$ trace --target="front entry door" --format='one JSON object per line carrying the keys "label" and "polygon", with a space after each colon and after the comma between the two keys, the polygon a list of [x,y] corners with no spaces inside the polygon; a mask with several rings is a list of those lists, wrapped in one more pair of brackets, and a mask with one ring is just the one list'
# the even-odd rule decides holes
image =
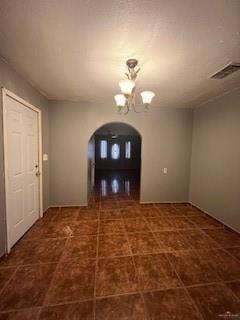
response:
{"label": "front entry door", "polygon": [[39,143],[38,112],[34,111],[18,101],[6,95],[4,102],[4,145],[5,167],[6,197],[6,210],[8,251],[20,239],[39,217],[40,210],[39,199],[40,184],[39,183],[39,160],[38,149]]}
{"label": "front entry door", "polygon": [[121,145],[119,139],[109,140],[109,153],[110,165],[111,169],[112,169],[116,170],[120,168],[121,160],[121,152],[122,150]]}

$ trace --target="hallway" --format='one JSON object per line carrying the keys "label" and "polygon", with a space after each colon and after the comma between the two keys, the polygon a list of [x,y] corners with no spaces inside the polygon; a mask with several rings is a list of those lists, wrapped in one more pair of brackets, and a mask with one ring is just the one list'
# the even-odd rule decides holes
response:
{"label": "hallway", "polygon": [[[118,203],[119,201],[124,200],[134,200],[138,202],[140,198],[140,170],[108,170],[102,171],[97,169],[95,175],[96,185],[96,189],[93,193],[92,202],[90,199],[90,206],[96,199],[101,201],[101,205],[108,201],[112,200]],[[117,210],[120,206],[116,206]],[[96,196],[96,198],[93,197]]]}
{"label": "hallway", "polygon": [[0,263],[0,320],[48,320],[85,320],[96,319],[100,320],[183,319],[217,319],[222,315],[230,314],[235,315],[240,313],[240,236],[192,206],[184,203],[168,204],[139,204],[139,182],[134,174],[125,172],[121,174],[110,172],[97,177],[97,184],[88,207],[72,207],[50,208],[43,218],[37,222],[13,249],[9,257],[2,259]]}

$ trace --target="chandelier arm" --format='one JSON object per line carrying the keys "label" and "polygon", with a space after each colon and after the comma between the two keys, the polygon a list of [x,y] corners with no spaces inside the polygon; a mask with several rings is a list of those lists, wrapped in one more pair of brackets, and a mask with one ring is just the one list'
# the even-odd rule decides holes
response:
{"label": "chandelier arm", "polygon": [[126,106],[126,112],[123,113],[123,115],[125,115],[129,113],[130,109],[128,103]]}
{"label": "chandelier arm", "polygon": [[138,111],[135,106],[135,104],[132,105],[134,106],[132,106],[135,113],[142,113],[142,111]]}
{"label": "chandelier arm", "polygon": [[122,114],[122,107],[119,106],[118,109],[118,114]]}
{"label": "chandelier arm", "polygon": [[134,90],[132,98],[132,108],[135,113],[141,113],[141,111],[139,111],[136,109],[135,96],[135,87]]}

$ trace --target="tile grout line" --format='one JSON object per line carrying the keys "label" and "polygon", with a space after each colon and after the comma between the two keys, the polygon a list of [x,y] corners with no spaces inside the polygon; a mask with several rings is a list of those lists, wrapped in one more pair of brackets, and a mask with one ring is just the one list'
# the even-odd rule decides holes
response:
{"label": "tile grout line", "polygon": [[[175,273],[180,282],[183,286],[182,285],[183,290],[187,291],[186,290],[185,286],[184,284],[175,268],[172,264],[167,253],[163,253],[166,257],[172,269]],[[151,231],[153,237],[157,243],[160,250],[161,250],[160,245],[157,238],[154,233],[150,225],[148,225],[148,222],[146,218],[145,217],[145,222],[146,222],[148,226]],[[203,319],[202,315],[201,314],[192,299],[188,293],[188,298],[189,296],[191,303],[192,301],[193,306],[197,312],[198,315],[199,313],[199,316]],[[172,288],[173,290],[175,289],[173,288]]]}
{"label": "tile grout line", "polygon": [[16,268],[13,272],[13,273],[10,277],[6,282],[4,286],[2,287],[0,291],[0,296],[2,294],[7,286],[11,281],[17,272],[19,268],[20,269],[21,266],[16,266]]}
{"label": "tile grout line", "polygon": [[[227,286],[227,283],[235,282],[233,281],[225,281],[227,282],[223,282],[223,283],[231,292],[236,299],[237,297],[237,299],[239,302],[240,304],[240,298],[232,289]],[[239,283],[239,280],[238,281]]]}
{"label": "tile grout line", "polygon": [[[143,293],[152,293],[160,291],[164,291],[169,290],[194,288],[212,285],[230,283],[236,281],[240,281],[237,279],[235,280],[223,281],[219,281],[194,285],[185,286],[181,286],[170,288],[154,289],[146,290],[142,290],[142,294]],[[92,301],[92,299],[90,298],[85,298],[87,299],[74,300],[62,302],[57,303],[47,304],[43,307],[51,307],[65,305],[69,305],[75,303],[79,303],[83,302]],[[131,292],[124,292],[116,294],[107,295],[96,297],[96,300],[99,300],[114,297],[123,296],[127,295],[140,294],[141,292],[139,291],[133,291]],[[35,307],[29,307],[18,309],[12,309],[0,311],[0,314],[5,314],[17,311],[36,309],[43,308],[38,306],[37,306]]]}
{"label": "tile grout line", "polygon": [[139,276],[139,273],[136,266],[135,262],[131,245],[129,240],[128,233],[126,229],[125,223],[124,222],[124,226],[126,233],[126,234],[128,245],[130,249],[131,253],[131,256],[134,268],[136,273],[138,284],[139,293],[142,299],[143,304],[144,308],[144,318],[147,318],[149,316],[148,311],[144,297],[144,295],[141,289],[141,284]]}
{"label": "tile grout line", "polygon": [[64,251],[65,247],[66,249],[67,241],[68,243],[70,238],[68,237],[64,244],[62,252],[58,261],[56,264],[56,266],[51,279],[49,285],[49,286],[45,294],[45,297],[44,297],[42,305],[41,304],[40,309],[37,316],[37,320],[39,320],[40,314],[43,308],[46,304],[46,300],[51,289],[53,284],[54,279],[55,281],[56,273],[57,271],[62,258],[64,253]]}
{"label": "tile grout line", "polygon": [[232,249],[237,248],[239,248],[240,250],[240,246],[237,247],[231,247],[225,248],[227,247],[221,247],[222,250],[228,254],[236,261],[239,263],[240,263],[240,257],[239,259],[235,257],[232,253],[227,250],[228,249],[234,248]]}
{"label": "tile grout line", "polygon": [[[187,294],[190,299],[190,301],[191,301],[194,308],[197,313],[201,318],[203,320],[204,320],[201,313],[200,312],[197,307],[195,303],[188,292],[185,287],[185,285],[179,275],[177,271],[171,262],[171,260],[169,258],[168,254],[165,254],[164,252],[164,254],[166,257],[172,269],[175,273],[180,282],[183,286],[182,289],[183,287],[183,289]],[[159,247],[160,249],[160,245],[152,230],[150,226],[149,227],[150,229],[155,240],[156,240]],[[173,288],[172,288],[173,290],[175,289]]]}
{"label": "tile grout line", "polygon": [[98,264],[99,246],[99,240],[100,222],[100,208],[98,211],[98,219],[97,236],[96,253],[95,269],[94,280],[94,289],[93,306],[92,314],[93,316],[93,320],[97,319],[96,318],[96,304],[97,286],[97,282]]}
{"label": "tile grout line", "polygon": [[[93,319],[97,318],[96,317],[96,301],[103,298],[116,296],[123,295],[140,294],[143,300],[145,313],[147,309],[144,302],[143,292],[153,292],[161,290],[183,288],[187,294],[197,312],[202,316],[195,304],[194,300],[192,299],[188,289],[189,288],[209,285],[217,283],[224,283],[235,281],[239,279],[225,281],[220,279],[211,283],[205,283],[187,286],[183,284],[183,283],[174,267],[173,267],[168,254],[171,251],[136,254],[134,255],[130,243],[129,238],[129,234],[126,229],[123,217],[119,220],[123,220],[123,223],[125,230],[128,244],[131,254],[127,256],[131,257],[137,277],[138,284],[139,286],[139,290],[135,292],[120,293],[120,294],[97,297],[96,292],[97,288],[96,284],[97,282],[97,278],[98,262],[101,257],[99,257],[99,253],[100,223],[100,205],[99,207],[98,212],[98,216],[97,223],[98,221],[97,234],[97,241],[95,264],[94,292],[93,303]],[[174,271],[179,279],[183,286],[163,289],[149,290],[141,290],[139,275],[135,263],[134,256],[148,255],[153,255],[164,254],[167,258]],[[45,301],[50,290],[58,268],[59,264],[62,263],[63,255],[64,250],[71,237],[68,234],[68,237],[60,237],[62,238],[67,238],[63,247],[63,251],[58,261],[54,262],[39,263],[23,265],[17,265],[12,275],[0,291],[1,294],[5,288],[9,283],[12,279],[20,267],[30,265],[56,264],[55,270],[53,271],[53,275],[46,293],[41,306],[33,308],[25,308],[19,309],[21,310],[28,309],[32,309],[39,308],[37,319],[39,318],[42,309],[46,306],[50,305]],[[238,259],[228,252],[226,248],[221,245],[203,230],[199,226],[196,230],[200,230],[202,234],[206,235],[208,239],[210,239],[220,247],[209,248],[206,250],[222,250],[228,253],[233,259],[238,261]],[[158,247],[161,248],[158,240],[151,227],[149,225],[150,232],[154,238],[157,243]],[[66,301],[56,304],[51,305],[58,305],[70,304],[75,301]],[[12,310],[0,311],[0,313],[5,313],[20,310],[16,308]],[[142,216],[141,219],[143,218],[145,222],[148,225],[148,216]],[[76,300],[76,302],[89,301],[92,299],[90,298],[82,300]],[[190,229],[174,229],[177,231],[187,231]],[[190,250],[192,251],[205,250],[203,249],[198,249],[194,248]],[[188,216],[183,216],[186,220],[190,220]],[[103,257],[103,259],[114,258],[116,257]],[[140,217],[134,217],[132,218],[126,218],[129,219],[137,219]],[[147,233],[143,231],[141,231],[136,233]],[[125,209],[131,208],[131,206],[124,208]],[[175,253],[180,250],[174,250]],[[118,210],[116,209],[108,209],[111,210]],[[102,221],[108,220],[107,218]],[[108,210],[107,208],[102,210]],[[2,268],[8,268],[7,266]],[[218,228],[212,228],[215,229],[220,229]],[[133,234],[136,232],[132,232]],[[55,238],[58,239],[59,237]],[[90,259],[93,260],[94,258]]]}
{"label": "tile grout line", "polygon": [[[224,283],[224,280],[222,279],[218,276],[218,280],[214,282],[197,284],[193,285],[185,285],[183,284],[182,288],[184,289],[191,301],[194,307],[199,314],[202,318],[203,319],[202,315],[191,296],[189,292],[188,288],[195,287],[203,286],[208,285],[219,283]],[[207,250],[221,250],[228,251],[224,248],[219,245],[218,242],[213,239],[207,234],[202,229],[202,228],[198,227],[197,230],[200,230],[202,233],[207,235],[210,240],[214,240],[212,241],[221,247],[211,248]],[[182,284],[182,282],[178,273],[172,264],[171,261],[168,256],[168,253],[166,253],[167,258],[170,264],[180,280]],[[194,248],[190,251],[198,252],[198,249]],[[213,229],[219,229],[219,227],[214,227],[216,228],[210,228]],[[229,253],[234,259],[238,261],[238,260]],[[239,280],[239,278],[235,280],[230,280],[233,281]],[[154,232],[153,235],[154,237]],[[157,240],[155,237],[154,238]],[[190,220],[189,218],[188,220]]]}

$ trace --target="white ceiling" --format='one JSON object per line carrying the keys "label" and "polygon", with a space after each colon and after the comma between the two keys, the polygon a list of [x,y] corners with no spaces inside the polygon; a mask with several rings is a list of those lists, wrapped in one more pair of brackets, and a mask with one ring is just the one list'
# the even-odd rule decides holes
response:
{"label": "white ceiling", "polygon": [[118,81],[124,77],[126,58],[138,58],[141,69],[138,81],[138,90],[149,89],[157,93],[152,105],[156,107],[190,107],[199,104],[240,85],[240,71],[223,80],[208,79],[208,76],[231,61],[240,62],[240,0],[234,0],[43,0],[0,0],[0,53],[16,70],[49,99],[81,101],[114,104],[113,95],[119,92]]}

